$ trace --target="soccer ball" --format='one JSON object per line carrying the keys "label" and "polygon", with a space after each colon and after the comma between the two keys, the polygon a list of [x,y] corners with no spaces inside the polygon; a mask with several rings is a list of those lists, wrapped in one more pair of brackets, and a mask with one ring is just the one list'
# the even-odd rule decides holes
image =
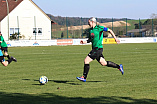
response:
{"label": "soccer ball", "polygon": [[45,76],[40,76],[39,81],[39,83],[43,85],[47,83],[48,82],[48,78]]}

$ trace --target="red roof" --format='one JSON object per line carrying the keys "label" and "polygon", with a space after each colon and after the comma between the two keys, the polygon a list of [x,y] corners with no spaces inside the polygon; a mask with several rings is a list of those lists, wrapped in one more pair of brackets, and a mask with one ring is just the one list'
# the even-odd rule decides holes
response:
{"label": "red roof", "polygon": [[[2,21],[7,15],[7,5],[6,0],[0,0],[0,21]],[[9,9],[9,13],[23,1],[24,0],[7,0],[8,2]]]}
{"label": "red roof", "polygon": [[[0,0],[0,21],[2,21],[7,15],[7,4],[6,0]],[[23,0],[7,0],[8,2],[9,9],[9,13],[19,5]],[[40,9],[32,0],[31,1]],[[51,20],[52,23],[56,23],[55,22]],[[46,14],[45,11],[44,13]]]}

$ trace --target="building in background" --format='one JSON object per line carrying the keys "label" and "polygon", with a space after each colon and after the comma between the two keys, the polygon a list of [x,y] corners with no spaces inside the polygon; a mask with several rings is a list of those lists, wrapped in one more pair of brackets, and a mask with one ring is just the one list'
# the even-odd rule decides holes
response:
{"label": "building in background", "polygon": [[10,38],[13,34],[17,34],[18,35],[18,39],[33,40],[51,39],[51,29],[52,31],[51,25],[55,23],[55,22],[50,19],[43,10],[38,7],[32,0],[0,0],[0,30],[5,40],[9,40]]}

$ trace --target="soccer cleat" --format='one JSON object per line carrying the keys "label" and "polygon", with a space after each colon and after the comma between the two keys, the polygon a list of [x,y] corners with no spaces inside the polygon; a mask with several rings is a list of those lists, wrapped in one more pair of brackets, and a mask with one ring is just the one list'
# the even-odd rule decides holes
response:
{"label": "soccer cleat", "polygon": [[11,58],[14,62],[17,62],[16,57],[15,59],[12,55]]}
{"label": "soccer cleat", "polygon": [[77,79],[81,81],[86,82],[86,79],[84,79],[84,76],[80,76],[82,77],[76,77]]}
{"label": "soccer cleat", "polygon": [[123,68],[123,65],[121,64],[119,65],[120,67],[119,71],[120,70],[123,76],[124,73]]}

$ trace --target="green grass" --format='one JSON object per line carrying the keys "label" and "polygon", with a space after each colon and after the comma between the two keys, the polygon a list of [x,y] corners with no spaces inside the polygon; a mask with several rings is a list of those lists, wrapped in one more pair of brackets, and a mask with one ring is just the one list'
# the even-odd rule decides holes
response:
{"label": "green grass", "polygon": [[[107,61],[112,61],[118,64],[123,64],[124,68],[124,75],[121,75],[120,71],[116,69],[102,66],[96,61],[90,62],[90,69],[88,77],[86,82],[81,82],[76,79],[76,77],[81,76],[83,71],[83,67],[84,59],[91,49],[91,46],[87,45],[79,46],[60,46],[38,47],[10,47],[9,50],[10,55],[17,57],[18,63],[12,62],[9,66],[5,67],[1,65],[0,70],[1,77],[0,78],[0,104],[156,104],[157,102],[157,54],[157,44],[153,44],[130,44],[108,45],[104,45],[104,56]],[[49,82],[45,85],[40,85],[38,80],[41,75],[45,75],[49,78]],[[56,89],[59,87],[61,89]]]}

